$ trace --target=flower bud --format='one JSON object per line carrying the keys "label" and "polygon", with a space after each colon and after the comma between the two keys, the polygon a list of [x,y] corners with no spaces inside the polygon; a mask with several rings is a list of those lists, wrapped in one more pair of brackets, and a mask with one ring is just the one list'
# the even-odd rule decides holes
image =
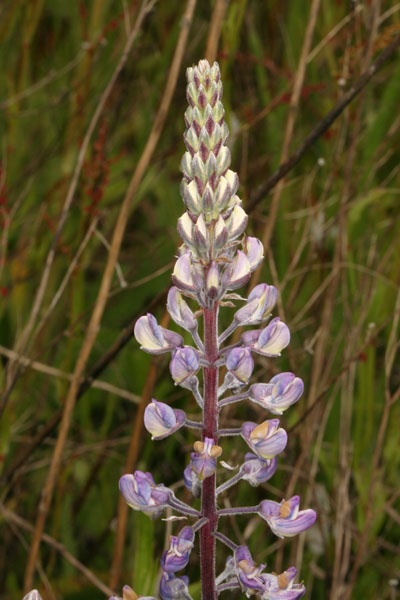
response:
{"label": "flower bud", "polygon": [[205,437],[204,442],[195,442],[194,447],[195,452],[191,453],[191,467],[200,482],[202,481],[216,472],[216,459],[222,454],[222,449],[220,446],[214,445],[214,439]]}
{"label": "flower bud", "polygon": [[207,273],[206,282],[206,289],[208,297],[212,299],[216,299],[218,295],[219,289],[219,270],[217,264],[213,260]]}
{"label": "flower bud", "polygon": [[244,456],[245,461],[240,470],[242,474],[242,479],[246,480],[254,487],[269,480],[275,473],[277,466],[277,457],[269,460],[264,460],[251,453],[246,453],[245,458]]}
{"label": "flower bud", "polygon": [[198,324],[193,312],[183,298],[177,287],[173,286],[169,291],[167,301],[167,308],[170,315],[177,325],[189,331],[197,330]]}
{"label": "flower bud", "polygon": [[250,552],[247,546],[238,546],[234,553],[236,575],[242,589],[246,594],[246,596],[253,595],[256,591],[258,594],[266,589],[264,578],[262,572],[266,565],[257,565],[253,560]]}
{"label": "flower bud", "polygon": [[237,347],[239,348],[234,348],[227,354],[225,362],[227,370],[234,375],[239,385],[242,385],[248,383],[254,368],[254,361],[249,348]]}
{"label": "flower bud", "polygon": [[265,421],[259,425],[251,422],[245,422],[242,426],[241,434],[250,447],[257,456],[265,460],[271,459],[278,455],[285,449],[287,442],[287,435],[286,431],[279,427],[279,419],[273,419]]}
{"label": "flower bud", "polygon": [[181,186],[181,194],[183,198],[186,207],[188,211],[194,215],[200,214],[202,209],[202,199],[195,181],[187,183],[184,179]]}
{"label": "flower bud", "polygon": [[136,470],[134,474],[127,474],[122,476],[119,481],[119,488],[123,497],[129,506],[135,510],[141,511],[155,518],[162,512],[167,505],[171,493],[169,489],[162,484],[156,485],[151,474]]}
{"label": "flower bud", "polygon": [[248,259],[251,271],[254,271],[259,265],[262,262],[264,254],[264,249],[262,244],[260,240],[256,238],[252,237],[247,237],[244,243],[244,251]]}
{"label": "flower bud", "polygon": [[253,401],[274,414],[282,414],[282,412],[298,401],[302,394],[304,389],[304,385],[303,381],[292,373],[285,372],[277,375],[272,378],[268,384],[253,384],[249,390],[249,398]]}
{"label": "flower bud", "polygon": [[148,313],[147,315],[139,318],[134,327],[134,336],[141,345],[141,349],[152,354],[159,354],[174,350],[175,348],[183,345],[183,338],[178,334],[159,326],[157,320],[152,314]]}
{"label": "flower bud", "polygon": [[233,240],[240,236],[244,231],[247,225],[248,217],[246,213],[241,206],[235,205],[230,215],[227,220],[226,224],[228,231],[229,240]]}
{"label": "flower bud", "polygon": [[42,600],[42,598],[38,590],[34,589],[35,590],[32,590],[27,594],[24,596],[23,600]]}
{"label": "flower bud", "polygon": [[267,500],[260,503],[259,510],[259,515],[266,520],[274,534],[281,538],[294,536],[304,531],[313,525],[316,519],[316,514],[314,510],[310,509],[299,511],[300,500],[299,496],[294,496],[288,500],[284,500],[280,503]]}
{"label": "flower bud", "polygon": [[193,222],[188,213],[186,211],[178,220],[177,225],[177,229],[180,236],[184,241],[187,245],[193,246],[195,242],[194,239],[194,227]]}
{"label": "flower bud", "polygon": [[163,572],[160,582],[160,587],[159,589],[162,600],[182,600],[186,599],[189,600],[191,597],[188,591],[189,578],[186,576],[176,577],[173,573]]}
{"label": "flower bud", "polygon": [[228,238],[228,231],[223,218],[221,215],[219,215],[214,227],[213,236],[213,248],[217,250],[223,248]]}
{"label": "flower bud", "polygon": [[247,256],[242,251],[238,250],[236,255],[231,264],[225,270],[222,278],[222,282],[225,288],[231,290],[236,289],[244,285],[249,280],[251,272],[249,262]]}
{"label": "flower bud", "polygon": [[190,379],[195,375],[199,368],[199,354],[193,347],[185,346],[176,350],[170,363],[170,372],[175,384],[185,387],[190,384]]}
{"label": "flower bud", "polygon": [[144,423],[146,428],[152,436],[152,440],[161,440],[172,434],[185,424],[186,418],[184,411],[177,409],[173,409],[166,404],[153,399],[151,403],[146,407],[144,415]]}
{"label": "flower bud", "polygon": [[250,347],[252,351],[265,356],[280,356],[281,351],[290,343],[290,332],[286,324],[284,324],[277,316],[262,330],[248,331],[241,335],[241,340],[245,345]]}
{"label": "flower bud", "polygon": [[194,544],[195,535],[191,527],[185,526],[177,536],[171,536],[170,541],[170,546],[168,550],[164,552],[161,558],[161,566],[164,571],[168,573],[174,573],[185,568],[189,561],[190,553]]}
{"label": "flower bud", "polygon": [[258,284],[250,293],[247,300],[247,304],[237,311],[234,316],[235,322],[239,325],[249,325],[258,324],[268,317],[277,300],[278,292],[274,286],[269,286],[266,284]]}
{"label": "flower bud", "polygon": [[196,292],[198,289],[198,282],[194,274],[194,266],[192,260],[192,256],[191,252],[186,252],[176,261],[172,277],[173,283],[180,289],[184,291],[191,292]]}
{"label": "flower bud", "polygon": [[226,177],[222,176],[219,181],[217,189],[215,195],[214,200],[215,204],[215,208],[218,212],[222,212],[225,208],[231,198],[232,192],[231,186],[230,186]]}
{"label": "flower bud", "polygon": [[209,247],[209,237],[206,225],[202,213],[198,218],[194,227],[193,235],[194,239],[194,243],[199,254],[204,255],[206,254]]}

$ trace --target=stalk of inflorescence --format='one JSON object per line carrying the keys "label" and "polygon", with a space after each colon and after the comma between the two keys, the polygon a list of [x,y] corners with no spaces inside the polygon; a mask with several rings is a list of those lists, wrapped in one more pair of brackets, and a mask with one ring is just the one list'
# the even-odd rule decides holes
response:
{"label": "stalk of inflorescence", "polygon": [[[174,383],[190,391],[200,413],[196,421],[187,419],[185,412],[155,399],[145,408],[144,423],[153,440],[160,441],[185,426],[200,434],[183,474],[185,485],[195,498],[201,498],[200,510],[183,502],[165,485],[156,483],[151,473],[139,471],[121,476],[119,488],[129,506],[156,519],[169,507],[188,522],[171,539],[160,560],[161,570],[159,592],[161,600],[191,600],[188,576],[179,574],[188,565],[196,534],[200,539],[200,556],[202,600],[216,600],[221,593],[228,597],[234,589],[263,600],[295,600],[305,594],[305,584],[296,582],[297,570],[293,565],[280,574],[264,572],[265,566],[254,561],[248,547],[237,543],[218,529],[219,521],[227,516],[254,514],[265,520],[273,534],[281,538],[293,536],[306,530],[315,522],[316,514],[312,509],[300,510],[300,498],[296,496],[278,501],[266,499],[254,506],[219,509],[218,498],[244,481],[255,487],[267,482],[275,473],[278,455],[286,448],[287,434],[277,417],[299,400],[303,392],[303,382],[291,372],[274,375],[268,383],[250,383],[254,365],[254,354],[272,358],[279,356],[290,340],[289,328],[278,317],[270,318],[279,294],[273,285],[258,284],[245,299],[235,291],[248,282],[252,273],[263,260],[263,246],[257,238],[245,235],[247,217],[237,193],[238,176],[230,168],[230,153],[226,144],[228,135],[222,102],[222,84],[218,64],[201,60],[198,65],[187,70],[187,99],[185,143],[187,149],[180,164],[183,174],[181,193],[186,209],[178,221],[178,231],[183,241],[172,276],[173,284],[168,293],[167,308],[176,324],[191,334],[194,345],[186,345],[180,334],[160,326],[152,314],[143,315],[136,323],[134,333],[143,350],[151,354],[170,354],[170,372]],[[241,438],[249,447],[242,464],[232,476],[216,485],[217,460],[223,451],[218,441],[227,436]],[[247,421],[241,427],[219,429],[218,416],[225,407],[245,401],[257,404],[274,417],[258,423]],[[219,332],[218,319],[220,309],[235,307],[237,302],[244,303],[234,314],[232,322],[225,331]],[[216,542],[223,545],[228,553],[224,569],[216,576]],[[123,587],[123,600],[157,600],[152,596],[139,596],[128,586]],[[237,328],[262,325],[259,329],[243,330],[238,343],[228,340]],[[35,589],[23,600],[41,600]],[[218,375],[222,365],[226,372],[222,382]]]}

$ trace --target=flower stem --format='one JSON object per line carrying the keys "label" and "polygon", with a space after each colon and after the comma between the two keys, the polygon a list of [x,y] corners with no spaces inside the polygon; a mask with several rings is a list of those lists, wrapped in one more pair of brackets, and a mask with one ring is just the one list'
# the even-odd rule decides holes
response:
{"label": "flower stem", "polygon": [[242,429],[240,428],[228,428],[226,429],[222,429],[218,431],[218,436],[232,436],[241,435]]}
{"label": "flower stem", "polygon": [[221,408],[229,404],[235,403],[248,398],[249,396],[249,392],[243,392],[245,393],[233,395],[229,397],[223,399],[219,401],[219,408]]}
{"label": "flower stem", "polygon": [[242,477],[243,477],[243,473],[239,472],[231,478],[217,488],[216,491],[217,496],[221,493],[225,491],[240,481],[241,481]]}
{"label": "flower stem", "polygon": [[233,515],[239,515],[249,513],[253,513],[257,514],[259,509],[259,506],[253,506],[251,507],[236,507],[224,509],[219,510],[217,514],[218,514],[218,517],[222,516]]}
{"label": "flower stem", "polygon": [[[216,302],[213,307],[204,309],[204,356],[209,365],[203,368],[204,382],[203,438],[212,438],[217,444],[218,416],[217,398],[218,384],[218,367],[212,366],[218,358],[218,306]],[[208,518],[208,522],[200,529],[200,553],[202,600],[217,600],[218,596],[215,581],[215,535],[217,526],[216,489],[216,478],[215,474],[204,480],[202,487],[202,503],[201,510],[203,517]]]}
{"label": "flower stem", "polygon": [[238,546],[231,540],[226,536],[219,532],[216,532],[215,537],[227,546],[232,550],[235,551]]}

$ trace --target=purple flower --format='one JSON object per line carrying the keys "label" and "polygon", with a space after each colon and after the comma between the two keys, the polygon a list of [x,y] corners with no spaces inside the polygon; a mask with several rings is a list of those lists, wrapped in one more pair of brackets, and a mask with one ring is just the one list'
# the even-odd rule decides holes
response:
{"label": "purple flower", "polygon": [[121,477],[119,481],[119,488],[125,500],[129,506],[135,510],[139,510],[151,516],[157,517],[167,505],[171,493],[169,489],[162,484],[156,485],[151,474],[136,470],[134,474],[126,474]]}
{"label": "purple flower", "polygon": [[225,270],[222,278],[222,282],[225,289],[234,290],[244,285],[249,280],[251,272],[249,262],[247,256],[242,251],[238,250],[236,255],[232,262]]}
{"label": "purple flower", "polygon": [[165,572],[162,575],[159,589],[162,600],[176,600],[176,598],[190,598],[188,591],[189,578],[185,576],[178,577],[171,573]]}
{"label": "purple flower", "polygon": [[298,401],[302,394],[304,389],[304,384],[302,380],[296,377],[293,373],[287,372],[276,375],[272,378],[268,384],[255,384],[250,387],[249,392],[249,398],[253,401],[274,414],[282,414],[282,412]]}
{"label": "purple flower", "polygon": [[169,366],[171,375],[176,385],[181,385],[185,388],[188,384],[190,388],[190,381],[199,368],[199,353],[193,348],[189,346],[185,346],[177,349],[173,356]]}
{"label": "purple flower", "polygon": [[177,409],[173,409],[166,404],[152,399],[152,402],[146,407],[144,415],[144,423],[146,428],[151,434],[153,440],[161,440],[175,432],[184,425],[186,418],[184,411]]}
{"label": "purple flower", "polygon": [[266,356],[280,356],[281,351],[290,343],[290,332],[286,324],[284,324],[278,317],[271,320],[271,322],[262,330],[256,330],[248,331],[241,335],[241,339],[245,346],[249,346],[256,353]]}
{"label": "purple flower", "polygon": [[299,511],[299,506],[300,500],[299,496],[294,496],[288,500],[284,500],[280,503],[267,500],[261,502],[259,508],[259,513],[261,517],[265,519],[275,535],[282,538],[287,537],[291,537],[298,534],[312,526],[316,519],[316,514],[314,510],[310,509]]}
{"label": "purple flower", "polygon": [[247,300],[247,304],[237,311],[234,316],[235,322],[240,325],[248,325],[259,324],[268,317],[270,312],[276,303],[278,295],[277,289],[273,286],[269,286],[266,284],[259,284],[250,293]]}
{"label": "purple flower", "polygon": [[238,347],[233,349],[227,354],[225,362],[227,370],[233,374],[239,385],[242,385],[248,382],[252,374],[254,367],[254,361],[249,348]]}
{"label": "purple flower", "polygon": [[174,573],[185,568],[188,563],[191,551],[194,544],[195,535],[191,527],[185,526],[177,536],[171,536],[170,541],[170,546],[168,550],[164,552],[161,558],[161,566],[164,571],[168,573]]}
{"label": "purple flower", "polygon": [[151,354],[161,354],[175,349],[175,348],[183,345],[183,338],[178,334],[159,326],[157,320],[152,314],[148,313],[147,315],[139,318],[134,327],[134,334],[137,340],[141,345],[141,349]]}
{"label": "purple flower", "polygon": [[239,546],[235,551],[234,555],[237,578],[243,591],[247,594],[252,594],[255,592],[263,592],[266,588],[262,572],[266,565],[257,565],[253,560],[250,552],[247,546]]}
{"label": "purple flower", "polygon": [[266,590],[262,596],[262,600],[295,600],[301,597],[305,594],[305,586],[302,584],[294,584],[294,579],[297,575],[297,571],[295,567],[291,567],[279,575],[271,574],[264,575],[266,586]]}
{"label": "purple flower", "polygon": [[244,456],[245,461],[240,470],[242,474],[242,479],[246,480],[254,487],[269,480],[275,473],[277,466],[277,459],[275,458],[268,460],[264,460],[251,453],[246,453],[245,458]]}
{"label": "purple flower", "polygon": [[279,419],[273,419],[265,421],[259,425],[251,422],[245,422],[242,426],[241,434],[252,450],[261,458],[265,460],[272,459],[283,451],[287,443],[287,435],[286,431],[279,427]]}
{"label": "purple flower", "polygon": [[191,453],[191,468],[197,477],[199,481],[202,481],[216,472],[216,459],[222,454],[222,448],[214,444],[214,439],[205,437],[204,442],[198,441],[194,443],[194,448],[195,452]]}
{"label": "purple flower", "polygon": [[167,308],[170,315],[177,325],[189,331],[194,331],[197,327],[197,321],[192,311],[182,296],[177,287],[173,286],[169,290],[167,302]]}

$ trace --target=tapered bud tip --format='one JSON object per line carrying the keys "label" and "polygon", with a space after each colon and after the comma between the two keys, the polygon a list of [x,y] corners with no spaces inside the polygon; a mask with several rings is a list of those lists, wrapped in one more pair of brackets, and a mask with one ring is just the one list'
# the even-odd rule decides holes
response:
{"label": "tapered bud tip", "polygon": [[42,600],[42,598],[38,590],[34,589],[35,590],[32,590],[27,594],[24,596],[23,600]]}
{"label": "tapered bud tip", "polygon": [[219,287],[219,269],[215,261],[213,261],[207,273],[206,284],[207,293],[208,297],[212,299],[216,299],[218,295]]}

